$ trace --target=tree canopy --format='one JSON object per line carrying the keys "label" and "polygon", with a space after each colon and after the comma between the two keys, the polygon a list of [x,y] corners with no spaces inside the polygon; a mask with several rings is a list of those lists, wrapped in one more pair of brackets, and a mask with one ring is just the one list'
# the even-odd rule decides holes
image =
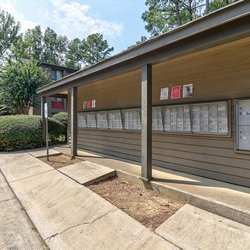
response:
{"label": "tree canopy", "polygon": [[114,49],[113,47],[110,48],[107,41],[103,39],[103,35],[98,33],[94,33],[96,34],[89,35],[86,39],[83,40],[83,57],[86,64],[89,65],[94,64],[105,59],[109,57],[111,53]]}
{"label": "tree canopy", "polygon": [[77,68],[81,68],[81,66],[85,66],[97,63],[98,62],[108,58],[114,49],[113,47],[109,47],[108,42],[108,41],[104,39],[102,34],[97,33],[89,35],[86,39],[83,39],[82,41],[78,38],[73,39],[69,44],[66,53],[66,61],[65,65],[69,67]]}
{"label": "tree canopy", "polygon": [[52,28],[47,27],[43,33],[41,26],[37,26],[32,29],[28,29],[24,34],[20,33],[20,24],[14,20],[14,19],[9,13],[0,10],[0,61],[8,60],[9,58],[35,60],[45,63],[49,63],[61,66],[66,66],[71,68],[78,69],[87,65],[93,64],[109,57],[114,48],[109,46],[108,41],[104,39],[103,35],[98,33],[92,34],[83,39],[75,38],[71,40],[64,35],[58,35]]}
{"label": "tree canopy", "polygon": [[13,48],[19,37],[18,33],[19,33],[20,28],[20,24],[14,20],[13,16],[12,16],[8,13],[0,9],[0,62],[3,61],[4,58],[8,52],[11,53],[11,51]]}
{"label": "tree canopy", "polygon": [[44,84],[48,83],[49,79],[45,72],[41,68],[37,66],[37,62],[33,59],[26,62],[21,60],[15,61],[9,61],[1,68],[0,75],[0,103],[12,109],[15,113],[22,114],[27,114],[28,110],[33,104],[33,97],[36,96],[36,89]]}
{"label": "tree canopy", "polygon": [[145,29],[153,36],[155,36],[163,33],[195,19],[215,10],[237,1],[238,0],[146,0],[146,5],[148,9],[142,14],[142,18],[145,23],[146,21]]}

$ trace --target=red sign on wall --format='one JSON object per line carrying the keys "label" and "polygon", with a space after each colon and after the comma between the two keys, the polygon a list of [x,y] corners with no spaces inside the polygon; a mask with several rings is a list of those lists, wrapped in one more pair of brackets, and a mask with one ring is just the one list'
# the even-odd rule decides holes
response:
{"label": "red sign on wall", "polygon": [[92,107],[92,100],[88,100],[87,103],[87,109],[93,108]]}
{"label": "red sign on wall", "polygon": [[173,86],[171,90],[171,99],[177,99],[181,98],[181,85],[177,85],[179,86]]}
{"label": "red sign on wall", "polygon": [[54,101],[52,101],[51,106],[52,104],[52,108],[57,109],[64,109],[64,102]]}

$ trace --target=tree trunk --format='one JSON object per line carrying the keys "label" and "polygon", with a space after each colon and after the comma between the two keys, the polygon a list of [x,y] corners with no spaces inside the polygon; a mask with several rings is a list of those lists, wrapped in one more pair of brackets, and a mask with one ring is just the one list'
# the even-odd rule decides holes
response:
{"label": "tree trunk", "polygon": [[206,8],[205,13],[208,14],[209,12],[209,10],[210,0],[206,0]]}
{"label": "tree trunk", "polygon": [[192,0],[189,0],[188,8],[189,14],[189,20],[192,21],[193,19],[193,15],[192,4]]}
{"label": "tree trunk", "polygon": [[176,9],[176,17],[178,26],[182,25],[182,22],[180,17],[180,13],[179,4],[178,0],[176,1],[174,1],[174,2]]}
{"label": "tree trunk", "polygon": [[29,108],[27,107],[25,108],[23,108],[23,113],[24,115],[28,115],[29,113]]}

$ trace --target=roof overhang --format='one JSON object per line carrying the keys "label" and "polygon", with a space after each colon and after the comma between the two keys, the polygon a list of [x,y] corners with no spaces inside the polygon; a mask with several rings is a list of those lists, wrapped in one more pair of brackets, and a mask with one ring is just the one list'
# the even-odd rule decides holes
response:
{"label": "roof overhang", "polygon": [[221,44],[236,40],[250,35],[250,0],[238,2],[179,27],[176,29],[153,38],[139,45],[111,57],[103,61],[91,66],[78,71],[50,84],[48,84],[38,89],[37,93],[45,96],[67,90],[72,87],[79,86],[85,84],[89,84],[98,80],[135,70],[146,64],[153,64],[179,56],[215,46]]}

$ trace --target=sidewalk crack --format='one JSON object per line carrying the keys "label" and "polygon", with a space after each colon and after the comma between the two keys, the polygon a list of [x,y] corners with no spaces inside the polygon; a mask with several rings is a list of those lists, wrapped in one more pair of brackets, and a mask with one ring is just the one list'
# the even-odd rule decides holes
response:
{"label": "sidewalk crack", "polygon": [[0,201],[0,203],[6,202],[11,200],[15,200],[15,198],[12,198],[8,199]]}
{"label": "sidewalk crack", "polygon": [[181,248],[181,247],[177,245],[173,242],[169,240],[168,240],[155,231],[153,231],[155,234],[164,240],[168,242],[176,247],[181,250],[183,250],[183,248]]}
{"label": "sidewalk crack", "polygon": [[80,223],[76,225],[68,227],[68,228],[60,232],[50,236],[44,239],[46,242],[46,240],[50,240],[60,234],[64,233],[69,230],[76,227],[83,225],[90,225],[106,216],[108,214],[112,212],[115,212],[119,209],[117,208],[115,209],[110,210],[102,215],[101,215],[95,219],[93,221]]}

